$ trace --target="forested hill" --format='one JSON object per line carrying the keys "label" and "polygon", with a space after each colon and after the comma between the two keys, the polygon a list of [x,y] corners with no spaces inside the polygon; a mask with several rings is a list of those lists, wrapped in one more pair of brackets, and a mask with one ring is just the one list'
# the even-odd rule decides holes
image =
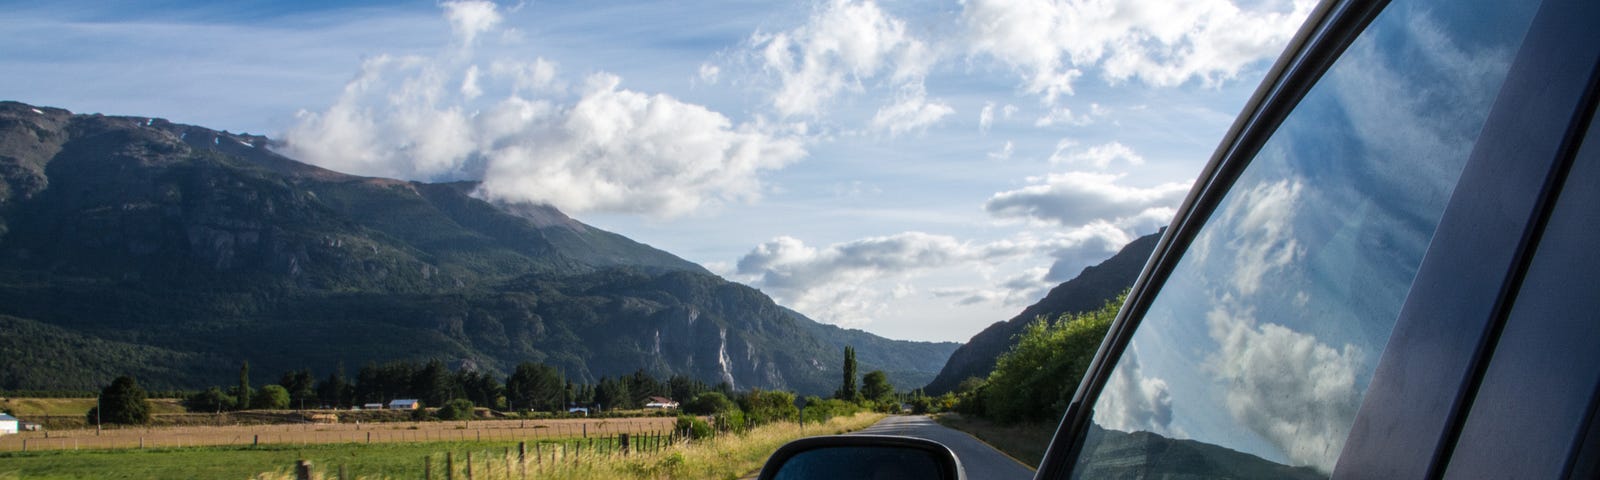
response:
{"label": "forested hill", "polygon": [[[644,370],[656,376],[684,374],[712,383],[826,393],[837,385],[845,336],[826,334],[824,326],[793,315],[754,289],[726,281],[676,256],[579,222],[546,205],[493,205],[472,196],[472,183],[433,184],[346,175],[297,162],[273,151],[271,140],[147,118],[75,114],[58,109],[0,101],[0,357],[17,360],[0,364],[0,389],[86,389],[106,383],[117,373],[138,373],[141,384],[160,389],[223,384],[244,359],[265,373],[402,359],[443,359],[458,367],[503,373],[523,360],[550,363],[580,382]],[[886,340],[863,333],[889,358],[948,355],[956,346]],[[861,369],[893,368],[907,385],[931,378],[937,367],[918,370],[902,362],[880,367],[864,359]]]}
{"label": "forested hill", "polygon": [[1078,313],[1095,310],[1133,285],[1160,238],[1160,232],[1135,239],[1109,259],[1097,265],[1085,268],[1078,276],[1054,288],[1040,301],[1024,309],[1021,313],[1009,320],[992,324],[956,350],[934,380],[926,386],[926,391],[931,394],[940,394],[954,390],[966,378],[986,378],[994,368],[997,359],[1015,343],[1014,336],[1021,332],[1028,323],[1039,317],[1055,318],[1064,313]]}

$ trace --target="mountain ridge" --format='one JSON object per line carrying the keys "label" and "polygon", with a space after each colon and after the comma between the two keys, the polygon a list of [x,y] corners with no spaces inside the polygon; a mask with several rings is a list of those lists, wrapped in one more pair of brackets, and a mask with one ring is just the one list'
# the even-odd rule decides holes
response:
{"label": "mountain ridge", "polygon": [[[956,346],[830,334],[826,328],[778,306],[757,290],[727,281],[691,262],[617,234],[590,227],[549,206],[492,204],[472,196],[472,182],[427,183],[348,175],[297,162],[272,150],[270,139],[147,118],[76,114],[60,109],[0,101],[0,313],[14,320],[0,327],[39,333],[58,345],[97,345],[138,358],[163,356],[188,367],[155,370],[140,381],[156,388],[189,388],[227,382],[225,369],[208,367],[246,360],[266,372],[435,357],[501,374],[522,360],[556,364],[577,382],[645,370],[653,375],[686,374],[712,382],[726,380],[738,387],[785,388],[813,394],[832,391],[842,362],[842,342],[880,340],[885,365],[902,372],[906,386],[931,378],[934,369],[904,369],[907,357],[946,356]],[[67,352],[56,381],[18,368],[0,368],[0,389],[92,388],[113,365],[95,352]],[[7,355],[53,355],[39,348],[8,344]]]}
{"label": "mountain ridge", "polygon": [[954,351],[936,377],[924,389],[931,394],[940,394],[955,390],[962,381],[970,377],[985,378],[993,370],[998,358],[1015,344],[1015,336],[1023,331],[1027,324],[1041,317],[1053,320],[1061,314],[1078,313],[1095,310],[1133,285],[1165,229],[1139,238],[1121,248],[1115,255],[1100,263],[1086,268],[1076,277],[1052,288],[1047,295],[1011,319],[991,324]]}

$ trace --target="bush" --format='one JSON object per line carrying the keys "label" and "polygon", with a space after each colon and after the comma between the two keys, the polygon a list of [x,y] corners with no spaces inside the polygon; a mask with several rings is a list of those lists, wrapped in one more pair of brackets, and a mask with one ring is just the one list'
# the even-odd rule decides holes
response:
{"label": "bush", "polygon": [[743,412],[738,410],[731,411],[713,416],[716,427],[719,431],[730,432],[737,432],[744,431],[747,426],[746,418]]}
{"label": "bush", "polygon": [[290,396],[287,390],[280,385],[273,384],[269,384],[252,393],[250,400],[250,408],[257,409],[275,410],[288,408],[290,401]]}
{"label": "bush", "polygon": [[699,415],[713,415],[738,410],[738,406],[726,396],[719,392],[705,392],[696,396],[686,404],[682,408],[684,412]]}
{"label": "bush", "polygon": [[184,406],[189,412],[210,413],[231,410],[237,405],[237,399],[225,393],[218,387],[213,386],[204,391],[193,394],[184,400]]}
{"label": "bush", "polygon": [[823,423],[832,418],[836,417],[853,415],[861,411],[861,405],[854,402],[831,398],[826,400],[815,396],[808,396],[802,413],[805,423]]}
{"label": "bush", "polygon": [[1042,318],[1028,325],[1013,348],[998,359],[995,367],[984,386],[967,393],[974,402],[962,401],[964,410],[979,410],[984,415],[1002,422],[1033,421],[1049,421],[1060,417],[1103,339],[1125,298],[1125,294],[1094,311],[1076,315],[1063,315],[1052,324]]}
{"label": "bush", "polygon": [[688,437],[696,440],[708,438],[712,435],[712,428],[707,422],[697,417],[685,416],[678,416],[675,426],[676,431],[685,433]]}
{"label": "bush", "polygon": [[795,405],[795,397],[793,393],[780,391],[765,391],[758,389],[753,389],[743,396],[741,403],[744,408],[746,420],[751,426],[757,426],[778,421],[791,420],[798,418],[798,409]]}
{"label": "bush", "polygon": [[449,401],[436,412],[436,416],[442,420],[467,420],[472,418],[475,408],[474,404],[468,399],[457,398]]}

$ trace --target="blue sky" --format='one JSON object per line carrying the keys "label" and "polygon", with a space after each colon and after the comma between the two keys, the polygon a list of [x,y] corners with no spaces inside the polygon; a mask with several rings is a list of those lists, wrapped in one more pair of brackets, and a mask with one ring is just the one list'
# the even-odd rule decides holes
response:
{"label": "blue sky", "polygon": [[423,180],[484,179],[481,197],[500,201],[552,203],[577,218],[697,261],[730,279],[747,283],[817,320],[903,339],[963,341],[992,322],[1008,319],[1057,284],[1165,223],[1255,85],[1312,6],[1308,0],[1199,0],[1177,3],[1134,0],[969,0],[959,2],[829,1],[812,2],[228,2],[5,2],[0,23],[0,97],[81,112],[146,116],[279,138],[289,156],[349,173]]}

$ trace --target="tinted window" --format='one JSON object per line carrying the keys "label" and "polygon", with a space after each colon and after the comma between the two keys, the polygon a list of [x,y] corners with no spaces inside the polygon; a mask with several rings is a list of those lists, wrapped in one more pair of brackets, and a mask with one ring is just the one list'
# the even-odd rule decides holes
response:
{"label": "tinted window", "polygon": [[1074,472],[1085,478],[1157,478],[1178,473],[1237,478],[1326,478],[1335,463],[1424,252],[1537,5],[1533,2],[1420,1],[1392,3],[1358,38],[1282,124],[1219,204],[1156,297],[1094,406],[1092,426]]}

